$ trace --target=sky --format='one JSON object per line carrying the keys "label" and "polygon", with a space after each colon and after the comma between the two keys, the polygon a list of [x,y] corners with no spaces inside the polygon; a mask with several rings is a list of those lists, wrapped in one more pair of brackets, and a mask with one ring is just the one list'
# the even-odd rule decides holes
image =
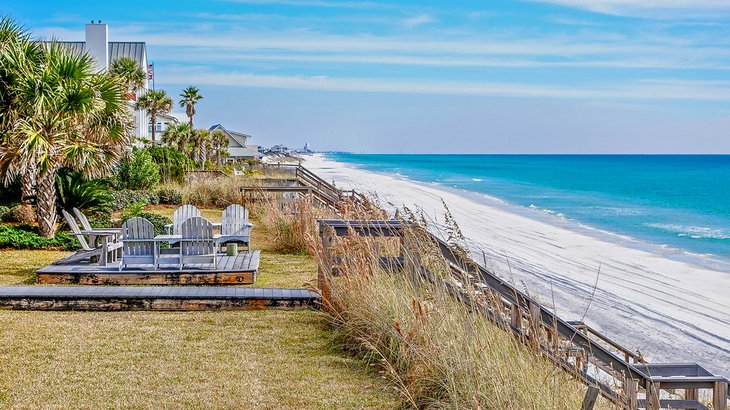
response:
{"label": "sky", "polygon": [[314,149],[356,152],[406,153],[730,153],[730,0],[538,0],[404,1],[396,2],[347,0],[91,1],[0,1],[0,13],[14,17],[38,37],[82,42],[85,22],[100,19],[109,25],[110,41],[144,41],[155,68],[155,87],[177,98],[183,86],[197,85],[204,96],[197,109],[196,126],[218,124],[253,136],[251,143],[269,146],[280,143],[297,148],[308,142]]}

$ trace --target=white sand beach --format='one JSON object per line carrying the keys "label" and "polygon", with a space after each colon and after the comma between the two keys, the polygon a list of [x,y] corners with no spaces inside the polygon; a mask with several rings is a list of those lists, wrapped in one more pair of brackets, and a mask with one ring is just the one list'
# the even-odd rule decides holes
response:
{"label": "white sand beach", "polygon": [[663,256],[658,252],[622,245],[618,239],[612,241],[509,211],[502,207],[439,186],[418,183],[394,176],[365,171],[316,155],[308,157],[304,165],[327,180],[334,180],[340,188],[376,193],[383,202],[414,209],[419,208],[437,221],[443,221],[442,199],[446,202],[480,262],[484,251],[495,272],[510,280],[509,271],[505,262],[508,258],[512,269],[511,279],[547,305],[555,303],[558,314],[567,320],[579,320],[585,314],[585,322],[632,350],[638,349],[650,362],[671,362],[694,361],[719,374],[730,377],[730,273],[724,272]]}

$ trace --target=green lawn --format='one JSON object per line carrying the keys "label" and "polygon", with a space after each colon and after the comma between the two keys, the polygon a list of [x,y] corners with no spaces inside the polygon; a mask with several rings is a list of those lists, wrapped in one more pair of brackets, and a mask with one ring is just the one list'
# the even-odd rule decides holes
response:
{"label": "green lawn", "polygon": [[257,408],[272,409],[395,408],[400,403],[396,393],[376,374],[370,372],[365,364],[333,349],[324,315],[314,311],[248,311],[163,313],[159,312],[32,312],[0,311],[0,408]]}
{"label": "green lawn", "polygon": [[[338,350],[333,344],[326,317],[318,311],[133,312],[28,312],[0,310],[0,408],[222,408],[267,409],[396,408],[402,405],[397,393],[364,363]],[[309,256],[276,253],[272,250],[262,227],[256,226],[252,232],[253,248],[263,250],[257,286],[282,287],[300,287],[316,279],[316,262]],[[2,250],[0,254],[0,286],[29,284],[35,281],[34,271],[64,256],[69,252],[26,250]],[[221,209],[201,209],[203,216],[213,221],[220,221]],[[158,207],[148,209],[171,217],[174,207]]]}

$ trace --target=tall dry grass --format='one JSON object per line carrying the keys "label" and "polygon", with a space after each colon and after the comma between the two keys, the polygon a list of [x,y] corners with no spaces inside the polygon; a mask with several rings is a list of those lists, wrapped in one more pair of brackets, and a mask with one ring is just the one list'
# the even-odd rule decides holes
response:
{"label": "tall dry grass", "polygon": [[[587,388],[577,379],[551,362],[536,348],[530,348],[479,311],[490,299],[474,294],[469,304],[455,298],[445,283],[457,285],[465,283],[465,278],[455,277],[433,243],[421,228],[407,231],[402,244],[356,235],[336,239],[336,246],[326,254],[317,238],[310,237],[310,245],[320,261],[337,255],[336,276],[326,269],[325,276],[330,290],[325,307],[345,348],[365,355],[379,364],[385,377],[393,382],[410,406],[417,408],[460,408],[513,410],[536,409],[579,409]],[[404,261],[402,270],[385,269],[380,261],[381,255],[402,253]],[[445,280],[425,280],[417,266],[425,266],[434,276]],[[605,402],[601,401],[596,408],[612,408]]]}
{"label": "tall dry grass", "polygon": [[308,254],[310,238],[316,237],[318,233],[317,219],[331,218],[335,215],[333,211],[318,205],[312,197],[308,195],[295,201],[280,202],[275,196],[266,197],[256,206],[252,207],[252,214],[260,223],[268,235],[274,249],[280,252],[299,254]]}

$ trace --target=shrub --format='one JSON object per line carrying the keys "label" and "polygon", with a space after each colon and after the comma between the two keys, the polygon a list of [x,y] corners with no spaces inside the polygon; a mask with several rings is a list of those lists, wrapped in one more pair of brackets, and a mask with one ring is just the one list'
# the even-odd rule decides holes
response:
{"label": "shrub", "polygon": [[173,182],[184,183],[186,171],[194,168],[194,164],[192,160],[177,150],[166,146],[155,146],[148,149],[153,161],[159,166],[161,182]]}
{"label": "shrub", "polygon": [[149,204],[159,204],[159,198],[156,194],[143,191],[121,190],[111,192],[113,199],[111,205],[113,210],[116,211],[124,209],[137,202],[142,200]]}
{"label": "shrub", "polygon": [[10,208],[9,212],[4,216],[3,221],[9,222],[13,222],[34,221],[36,217],[35,213],[32,207],[22,205],[18,204]]}
{"label": "shrub", "polygon": [[119,165],[118,184],[119,188],[135,190],[144,190],[153,188],[160,180],[160,168],[153,160],[148,150],[134,148],[131,161],[121,161]]}
{"label": "shrub", "polygon": [[0,225],[0,248],[29,249],[58,249],[71,251],[78,249],[79,245],[77,240],[66,232],[58,232],[54,238],[46,238],[38,235],[37,228],[24,224],[16,227],[5,225]]}
{"label": "shrub", "polygon": [[158,190],[157,194],[159,198],[159,203],[163,204],[178,205],[182,204],[182,195],[176,187],[171,185],[168,185]]}
{"label": "shrub", "polygon": [[107,180],[102,179],[90,180],[86,180],[81,173],[75,171],[63,170],[57,176],[56,181],[58,192],[58,205],[66,210],[70,210],[75,207],[81,210],[88,215],[93,216],[109,216],[112,210],[112,203],[113,199]]}
{"label": "shrub", "polygon": [[126,207],[123,211],[121,215],[122,220],[125,221],[130,218],[140,216],[148,202],[144,199],[141,199],[136,202]]}
{"label": "shrub", "polygon": [[1,205],[0,206],[0,221],[5,221],[8,216],[9,218],[10,214],[11,208],[7,206]]}

